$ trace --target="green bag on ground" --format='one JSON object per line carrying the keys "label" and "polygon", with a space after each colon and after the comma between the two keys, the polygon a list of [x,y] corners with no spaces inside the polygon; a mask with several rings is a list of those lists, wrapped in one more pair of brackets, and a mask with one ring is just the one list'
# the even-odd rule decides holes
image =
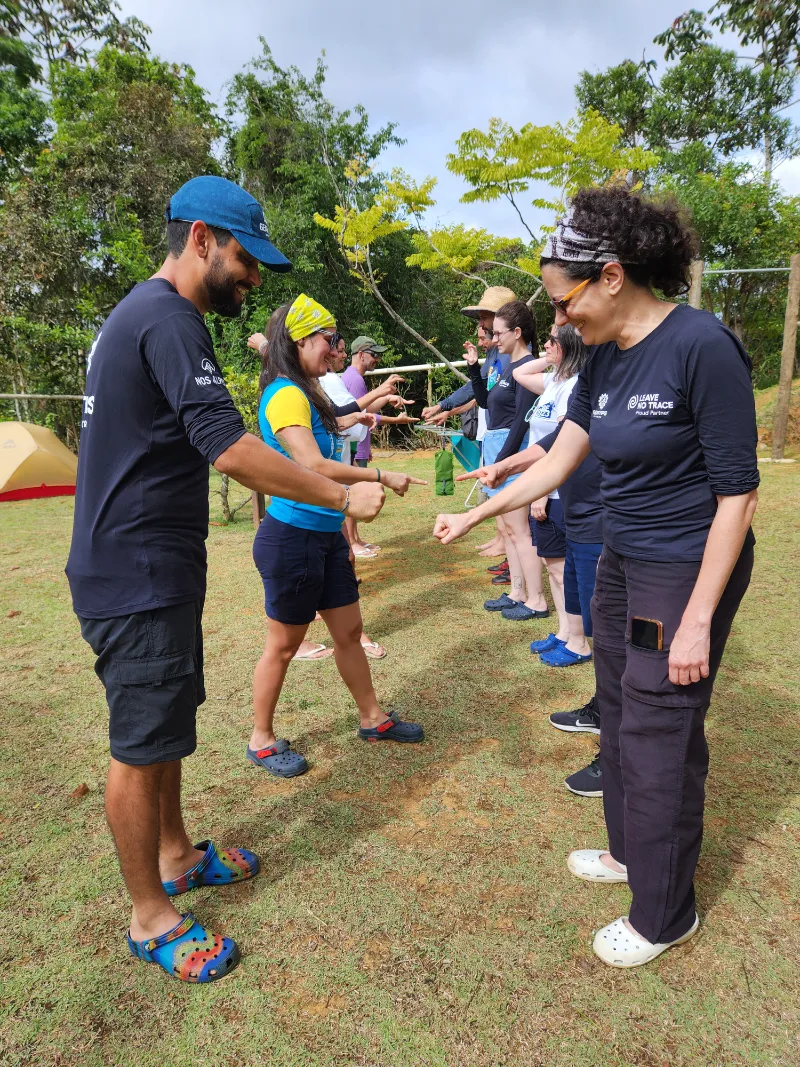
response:
{"label": "green bag on ground", "polygon": [[454,482],[453,457],[452,453],[446,450],[440,450],[435,453],[434,459],[435,475],[435,495],[454,495]]}

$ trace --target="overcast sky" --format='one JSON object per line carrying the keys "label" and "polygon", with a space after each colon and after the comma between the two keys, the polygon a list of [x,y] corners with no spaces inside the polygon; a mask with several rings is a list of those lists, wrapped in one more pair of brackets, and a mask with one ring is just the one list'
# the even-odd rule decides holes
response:
{"label": "overcast sky", "polygon": [[[385,154],[384,167],[401,166],[417,179],[438,176],[437,203],[431,222],[465,222],[513,237],[521,228],[512,208],[503,205],[463,205],[458,202],[467,186],[445,170],[445,158],[460,133],[472,127],[485,128],[490,117],[499,116],[514,125],[566,122],[575,112],[574,86],[581,70],[599,71],[626,58],[639,59],[646,48],[648,58],[663,59],[651,39],[692,3],[688,0],[577,0],[567,3],[536,0],[406,0],[400,4],[378,0],[238,0],[237,4],[210,0],[122,0],[123,13],[136,15],[152,28],[151,45],[155,53],[168,60],[190,64],[215,101],[224,99],[226,82],[260,51],[258,36],[266,38],[280,66],[295,65],[310,75],[322,48],[329,66],[326,94],[342,110],[363,103],[374,127],[393,120],[406,144]],[[800,192],[800,160],[793,160],[776,171],[788,192]]]}

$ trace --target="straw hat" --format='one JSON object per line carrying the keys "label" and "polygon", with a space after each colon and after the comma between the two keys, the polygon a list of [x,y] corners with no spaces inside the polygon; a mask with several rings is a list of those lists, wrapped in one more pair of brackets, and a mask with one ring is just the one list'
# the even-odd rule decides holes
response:
{"label": "straw hat", "polygon": [[517,300],[516,294],[507,287],[499,286],[494,286],[486,289],[477,305],[461,308],[462,313],[472,318],[478,318],[481,312],[495,313],[506,303]]}

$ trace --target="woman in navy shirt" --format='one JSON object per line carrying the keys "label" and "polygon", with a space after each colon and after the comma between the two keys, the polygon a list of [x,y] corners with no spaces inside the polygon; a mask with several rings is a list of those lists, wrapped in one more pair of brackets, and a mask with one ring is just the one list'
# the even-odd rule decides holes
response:
{"label": "woman in navy shirt", "polygon": [[[523,301],[510,301],[495,313],[493,338],[500,353],[510,357],[510,361],[493,386],[483,378],[475,347],[467,348],[468,371],[478,405],[487,411],[487,428],[483,440],[483,460],[486,465],[516,454],[527,445],[528,434],[527,415],[535,400],[535,395],[517,382],[512,371],[526,365],[539,372],[549,367],[546,359],[532,356],[530,350],[536,339],[535,319]],[[549,613],[542,589],[542,565],[531,539],[527,508],[518,508],[500,521],[511,580],[511,596],[504,593],[498,598],[488,600],[483,604],[487,611],[499,611],[507,620],[518,621],[547,617]],[[500,488],[485,489],[488,496],[498,493]],[[505,484],[515,479],[513,475]]]}
{"label": "woman in navy shirt", "polygon": [[750,527],[757,503],[756,423],[749,360],[738,339],[711,314],[658,298],[654,289],[668,297],[686,291],[695,241],[674,206],[656,204],[621,187],[582,190],[544,248],[541,273],[559,324],[570,321],[594,350],[576,388],[564,426],[550,453],[502,494],[463,516],[439,516],[434,533],[446,544],[485,518],[517,508],[560,485],[592,449],[602,463],[601,488],[604,510],[604,543],[592,607],[597,700],[602,720],[601,755],[609,850],[582,850],[569,856],[570,871],[588,881],[629,882],[633,898],[630,913],[596,933],[593,950],[610,966],[639,966],[692,936],[698,927],[693,880],[702,839],[704,790],[709,760],[703,725],[725,644],[752,570],[754,540]]}

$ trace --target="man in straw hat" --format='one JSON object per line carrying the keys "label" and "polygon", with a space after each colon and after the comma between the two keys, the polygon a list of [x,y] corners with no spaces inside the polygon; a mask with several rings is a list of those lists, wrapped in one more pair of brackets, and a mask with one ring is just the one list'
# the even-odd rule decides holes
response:
{"label": "man in straw hat", "polygon": [[[511,289],[501,286],[493,286],[486,289],[477,304],[462,308],[462,314],[477,320],[478,327],[492,333],[495,313],[505,304],[518,298]],[[474,401],[472,382],[467,382],[437,404],[423,409],[422,416],[425,421],[432,420],[439,424],[444,423],[451,413],[459,413]],[[495,345],[488,350],[481,372],[490,390],[508,366],[509,356],[501,355]],[[489,557],[504,554],[503,540],[498,535],[495,539],[480,548],[480,554]],[[482,440],[486,427],[485,411],[479,408],[477,440]],[[504,581],[504,574],[496,575],[496,585]],[[473,343],[465,342],[465,348]]]}

